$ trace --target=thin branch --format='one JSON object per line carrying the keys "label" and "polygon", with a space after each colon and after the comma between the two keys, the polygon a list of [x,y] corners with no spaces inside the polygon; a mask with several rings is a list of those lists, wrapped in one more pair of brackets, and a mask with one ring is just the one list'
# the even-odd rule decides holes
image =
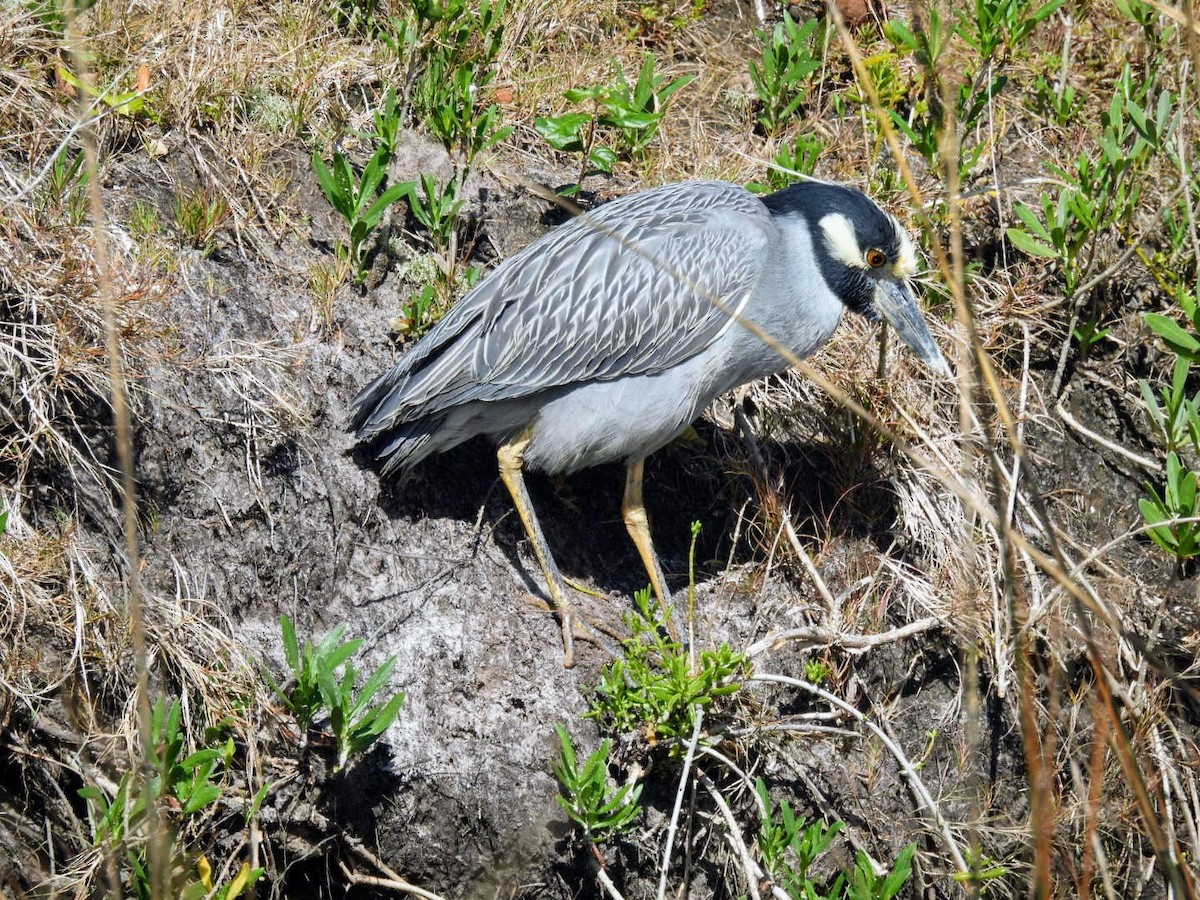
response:
{"label": "thin branch", "polygon": [[769,649],[776,649],[787,642],[801,643],[805,648],[837,646],[852,654],[861,654],[875,647],[901,640],[942,626],[942,620],[936,617],[927,617],[889,631],[871,635],[844,633],[823,625],[810,626],[773,632],[748,647],[746,651],[747,656],[754,657]]}
{"label": "thin branch", "polygon": [[670,821],[668,828],[660,874],[657,896],[658,900],[665,900],[668,871],[683,800],[700,736],[703,719],[703,707],[697,704],[693,707],[694,721],[693,732],[688,744],[681,771],[680,780]]}
{"label": "thin branch", "polygon": [[885,732],[862,712],[831,693],[809,682],[788,676],[759,672],[751,677],[751,681],[781,684],[799,688],[817,696],[840,709],[858,721],[877,736],[897,761],[917,800],[924,807],[935,824],[959,873],[965,876],[970,872],[949,826],[918,773],[916,768],[898,744]]}

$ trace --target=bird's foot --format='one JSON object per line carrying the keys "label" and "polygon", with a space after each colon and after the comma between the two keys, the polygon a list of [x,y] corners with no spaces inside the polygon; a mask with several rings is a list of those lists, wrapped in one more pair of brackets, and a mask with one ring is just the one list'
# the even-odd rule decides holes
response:
{"label": "bird's foot", "polygon": [[[568,669],[574,667],[574,641],[578,639],[589,643],[615,658],[619,656],[621,652],[617,642],[620,638],[600,623],[590,623],[580,618],[574,607],[568,604],[548,604],[543,598],[528,592],[525,596],[525,601],[540,610],[557,613],[560,623],[563,648],[563,666]],[[592,590],[581,592],[591,596],[604,598],[606,596]],[[575,583],[568,581],[571,586],[575,588]]]}

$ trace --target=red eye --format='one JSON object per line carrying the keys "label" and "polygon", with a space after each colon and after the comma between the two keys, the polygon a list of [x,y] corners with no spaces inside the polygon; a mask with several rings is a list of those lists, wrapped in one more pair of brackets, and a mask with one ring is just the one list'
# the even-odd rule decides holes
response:
{"label": "red eye", "polygon": [[877,248],[869,248],[866,252],[864,257],[866,262],[869,267],[877,269],[883,266],[887,263],[887,255],[881,250]]}

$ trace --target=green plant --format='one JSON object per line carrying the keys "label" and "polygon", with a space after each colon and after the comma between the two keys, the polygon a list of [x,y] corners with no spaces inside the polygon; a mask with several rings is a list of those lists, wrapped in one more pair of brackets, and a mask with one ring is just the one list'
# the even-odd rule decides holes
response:
{"label": "green plant", "polygon": [[159,235],[161,231],[161,224],[157,207],[153,203],[142,201],[135,201],[129,215],[127,224],[130,234],[138,240],[142,240]]}
{"label": "green plant", "polygon": [[[765,870],[794,897],[801,898],[815,897],[816,886],[807,872],[817,858],[826,851],[843,826],[840,821],[830,825],[820,820],[810,823],[796,815],[787,800],[781,800],[776,811],[764,779],[757,778],[756,789],[765,812],[761,821],[758,838],[758,844]],[[838,886],[845,880],[839,875]]]}
{"label": "green plant", "polygon": [[1139,388],[1150,420],[1163,438],[1168,450],[1175,451],[1189,443],[1195,452],[1200,452],[1200,391],[1190,398],[1187,394],[1186,387],[1190,367],[1186,358],[1181,356],[1176,358],[1171,385],[1161,388],[1157,397],[1146,380],[1139,380]]}
{"label": "green plant", "polygon": [[1102,328],[1098,319],[1091,318],[1080,321],[1073,331],[1073,336],[1079,345],[1082,355],[1086,356],[1092,347],[1104,341],[1111,332],[1111,328]]}
{"label": "green plant", "polygon": [[74,226],[80,225],[86,220],[88,212],[88,197],[86,189],[88,182],[88,173],[83,166],[84,156],[82,149],[70,155],[64,147],[55,155],[45,172],[41,187],[37,193],[36,202],[38,211],[44,215],[51,210],[61,214],[65,212],[67,223]]}
{"label": "green plant", "polygon": [[60,64],[56,69],[59,78],[82,94],[97,101],[111,112],[123,117],[132,119],[141,116],[158,123],[159,117],[146,102],[146,92],[149,80],[149,72],[143,65],[137,74],[137,81],[132,90],[115,92],[110,88],[101,89],[90,81],[86,81],[64,66]]}
{"label": "green plant", "polygon": [[184,741],[181,725],[181,705],[176,699],[168,706],[164,698],[158,698],[153,706],[151,716],[151,739],[154,750],[153,766],[154,773],[148,785],[151,797],[171,796],[180,803],[182,816],[191,815],[213,804],[221,796],[221,787],[212,780],[219,766],[227,767],[233,757],[235,747],[231,738],[218,747],[205,747],[181,759]]}
{"label": "green plant", "polygon": [[[904,103],[888,102],[876,88],[893,124],[931,167],[954,163],[960,183],[973,173],[990,144],[979,133],[994,99],[1006,86],[1009,78],[999,71],[1013,51],[1042,22],[1060,7],[1065,0],[1053,0],[1034,7],[1026,0],[975,0],[974,4],[954,6],[947,16],[931,5],[922,20],[913,20],[912,26],[898,19],[885,22],[884,34],[897,52],[912,56],[920,67],[921,79],[918,95]],[[954,160],[942,159],[943,134],[947,121],[945,106],[948,98],[956,131]],[[956,68],[962,74],[947,84],[946,72]],[[960,52],[950,65],[948,51],[957,47]],[[900,80],[898,74],[888,80]]]}
{"label": "green plant", "polygon": [[206,188],[193,191],[181,191],[172,200],[172,213],[177,227],[191,245],[200,250],[203,256],[208,257],[217,248],[216,236],[230,215],[229,207],[222,196]]}
{"label": "green plant", "polygon": [[827,30],[819,19],[811,19],[798,24],[786,10],[781,21],[771,32],[759,31],[758,36],[763,43],[760,60],[749,62],[749,74],[759,102],[758,123],[768,134],[774,134],[790,120],[807,98],[811,89],[810,76],[821,69],[824,50],[827,40]]}
{"label": "green plant", "polygon": [[459,182],[455,176],[441,186],[433,175],[425,173],[420,176],[419,193],[415,185],[406,195],[412,216],[428,231],[433,248],[440,249],[452,248],[457,231],[458,215],[464,200],[458,196]]}
{"label": "green plant", "polygon": [[1188,332],[1171,318],[1161,313],[1149,313],[1145,315],[1145,322],[1152,331],[1164,340],[1168,348],[1179,357],[1193,364],[1200,362],[1200,303],[1197,299],[1200,295],[1200,290],[1192,291],[1180,287],[1175,290],[1175,302],[1192,327],[1192,331]]}
{"label": "green plant", "polygon": [[458,250],[459,213],[465,201],[457,195],[461,185],[457,175],[441,186],[433,175],[422,173],[418,191],[415,186],[407,195],[410,211],[413,217],[428,233],[430,253],[415,260],[403,270],[403,277],[418,286],[405,304],[401,319],[405,326],[396,330],[414,337],[424,333],[459,296],[477,282],[480,271],[477,267],[461,263]]}
{"label": "green plant", "polygon": [[1184,466],[1175,452],[1171,450],[1167,456],[1164,487],[1161,494],[1150,482],[1143,485],[1150,496],[1139,500],[1139,508],[1149,528],[1148,533],[1154,543],[1181,561],[1200,556],[1200,522],[1187,520],[1200,516],[1200,506],[1197,502],[1197,474]]}
{"label": "green plant", "polygon": [[799,176],[812,175],[819,159],[827,147],[825,139],[816,134],[799,130],[790,141],[781,142],[774,157],[772,166],[768,168],[765,182],[754,182],[747,185],[749,189],[758,193],[780,190],[795,182]]}
{"label": "green plant", "polygon": [[[337,769],[344,767],[349,756],[364,751],[396,721],[404,699],[404,693],[396,693],[383,703],[369,705],[375,696],[388,682],[397,662],[394,655],[377,669],[356,692],[355,688],[359,674],[351,661],[345,661],[341,678],[336,680],[332,671],[326,668],[319,670],[321,695],[330,717],[330,724],[338,750]],[[356,650],[359,642],[351,641]]]}
{"label": "green plant", "polygon": [[667,636],[663,614],[652,608],[650,588],[635,593],[636,610],[625,617],[632,635],[623,641],[623,655],[608,666],[596,688],[597,695],[587,715],[623,733],[642,728],[652,741],[660,739],[685,739],[691,735],[696,708],[710,708],[718,699],[735,693],[741,688],[737,676],[746,672],[749,664],[745,656],[724,644],[715,650],[702,651],[694,671],[690,656],[681,644]]}
{"label": "green plant", "polygon": [[614,129],[620,138],[625,154],[634,159],[641,159],[647,147],[657,134],[671,97],[679,90],[693,81],[695,76],[687,75],[672,80],[655,71],[657,61],[653,54],[646,53],[635,82],[630,85],[622,68],[618,66],[615,83],[594,96],[586,97],[597,102],[601,110],[600,124]]}
{"label": "green plant", "polygon": [[88,182],[88,172],[83,168],[84,152],[80,149],[73,154],[68,154],[64,148],[55,155],[46,173],[43,199],[53,203],[61,203],[68,191],[74,187],[84,188]]}
{"label": "green plant", "polygon": [[357,33],[367,37],[374,37],[377,33],[380,26],[378,17],[379,9],[379,0],[334,0],[332,7],[335,21],[339,28],[346,32]]}
{"label": "green plant", "polygon": [[[69,0],[24,0],[22,5],[37,17],[41,24],[60,40],[65,37],[67,22],[64,7]],[[74,15],[80,15],[94,4],[95,0],[74,0]]]}
{"label": "green plant", "polygon": [[847,900],[893,900],[911,875],[912,861],[916,848],[915,844],[911,843],[901,850],[890,870],[882,875],[877,875],[870,859],[864,852],[860,851],[856,854],[855,866],[850,870],[846,890]]}
{"label": "green plant", "polygon": [[1114,0],[1113,6],[1128,19],[1141,27],[1144,36],[1149,46],[1154,47],[1159,43],[1159,38],[1155,31],[1158,19],[1158,12],[1153,5],[1142,0]]}
{"label": "green plant", "polygon": [[348,243],[338,243],[338,254],[348,259],[355,273],[356,284],[364,282],[368,271],[369,242],[387,209],[398,200],[411,192],[414,183],[408,182],[392,185],[379,194],[386,175],[388,156],[386,148],[380,146],[357,177],[348,159],[339,152],[335,152],[330,166],[326,165],[320,154],[314,151],[312,161],[318,181],[328,201],[350,226]]}
{"label": "green plant", "polygon": [[391,657],[370,676],[361,688],[356,689],[359,674],[350,659],[361,647],[362,639],[343,640],[345,626],[338,626],[327,634],[316,645],[306,642],[301,649],[291,618],[283,614],[280,619],[285,659],[292,673],[292,685],[286,692],[267,675],[268,681],[294,716],[302,732],[302,744],[309,728],[320,714],[327,713],[338,750],[338,768],[343,768],[349,756],[365,750],[396,720],[404,698],[403,693],[394,694],[386,702],[369,706],[374,697],[388,683],[396,663],[396,656]]}
{"label": "green plant", "polygon": [[493,146],[511,133],[511,127],[502,126],[500,107],[494,102],[480,103],[494,76],[493,65],[502,45],[507,0],[482,0],[477,5],[455,0],[442,3],[421,0],[412,4],[417,21],[410,23],[396,22],[392,47],[412,61],[411,81],[416,84],[413,99],[414,114],[449,151],[461,155],[464,176],[479,153]]}
{"label": "green plant", "polygon": [[339,255],[330,260],[318,260],[308,271],[308,287],[314,298],[313,313],[313,325],[329,332],[333,329],[335,321],[335,307],[338,291],[351,277],[353,273],[349,258]]}
{"label": "green plant", "polygon": [[[653,54],[645,54],[636,82],[630,84],[623,70],[618,64],[614,80],[609,84],[568,90],[563,95],[570,103],[591,105],[590,111],[568,113],[554,117],[536,117],[534,127],[554,149],[582,154],[580,173],[576,185],[569,193],[575,193],[585,177],[593,172],[610,173],[620,155],[640,160],[657,133],[671,97],[679,90],[693,80],[694,76],[682,76],[673,80],[655,71],[656,60]],[[612,134],[618,146],[614,148],[600,142],[600,128]]]}
{"label": "green plant", "polygon": [[1109,107],[1101,116],[1101,131],[1096,137],[1098,152],[1090,148],[1080,153],[1071,168],[1050,167],[1061,185],[1056,196],[1046,193],[1040,197],[1040,211],[1021,203],[1014,208],[1024,227],[1010,227],[1006,233],[1013,246],[1025,253],[1055,260],[1061,272],[1067,297],[1073,297],[1094,264],[1097,238],[1113,230],[1126,228],[1135,216],[1142,199],[1142,183],[1137,177],[1166,144],[1180,122],[1173,93],[1163,89],[1155,100],[1148,94],[1152,87],[1136,82],[1128,65],[1117,82]]}
{"label": "green plant", "polygon": [[1083,99],[1071,85],[1065,81],[1060,85],[1054,85],[1045,75],[1038,75],[1035,81],[1034,90],[1029,104],[1033,111],[1044,116],[1057,126],[1065,127],[1083,110]]}
{"label": "green plant", "polygon": [[399,269],[399,275],[405,281],[413,284],[415,288],[403,305],[401,314],[393,322],[393,332],[409,337],[419,337],[435,324],[453,303],[477,284],[483,271],[479,266],[455,264],[448,255],[431,252],[412,259]]}
{"label": "green plant", "polygon": [[915,844],[909,844],[900,852],[890,870],[878,876],[869,857],[860,850],[856,855],[855,864],[836,875],[832,882],[825,884],[817,883],[809,873],[814,863],[828,849],[844,824],[840,822],[829,824],[820,820],[810,822],[796,815],[787,800],[781,800],[776,809],[763,778],[756,780],[756,788],[764,814],[759,828],[758,845],[765,870],[788,895],[796,900],[893,900],[911,875]]}
{"label": "green plant", "polygon": [[977,886],[977,896],[983,896],[987,885],[1009,874],[1009,868],[996,862],[984,853],[975,851],[968,847],[963,850],[969,866],[969,872],[956,873],[952,876],[956,882]]}
{"label": "green plant", "polygon": [[395,156],[399,132],[402,122],[402,116],[398,107],[397,98],[394,86],[389,85],[385,93],[381,104],[373,113],[373,132],[357,132],[359,138],[368,144],[374,145],[378,151],[382,151],[385,162],[390,160]]}
{"label": "green plant", "polygon": [[[617,153],[610,147],[597,143],[596,120],[592,113],[575,112],[553,117],[536,117],[534,127],[552,148],[565,152],[581,154],[582,160],[576,183],[568,194],[577,193],[584,178],[591,174],[611,172],[618,159]],[[575,96],[574,92],[568,91],[566,97]]]}
{"label": "green plant", "polygon": [[1200,199],[1200,187],[1193,184],[1189,192],[1163,210],[1157,245],[1150,256],[1138,250],[1143,261],[1163,287],[1175,296],[1193,294],[1197,272],[1197,258],[1190,249],[1191,225],[1191,210]]}
{"label": "green plant", "polygon": [[951,46],[955,35],[962,33],[963,19],[944,19],[936,7],[931,7],[923,27],[913,30],[899,20],[888,21],[884,29],[885,35],[898,51],[912,55],[919,65],[923,80],[918,98],[910,103],[906,112],[889,108],[888,114],[893,124],[908,140],[910,145],[933,167],[944,162],[941,157],[942,135],[946,122],[942,98],[949,96],[953,104],[953,116],[958,135],[956,163],[959,181],[965,180],[977,165],[986,147],[984,142],[972,139],[991,102],[1007,84],[1007,77],[994,72],[990,57],[981,59],[964,73],[965,77],[949,92],[944,88],[945,68],[943,57]]}
{"label": "green plant", "polygon": [[1181,562],[1200,555],[1200,523],[1187,520],[1200,515],[1200,505],[1197,501],[1197,474],[1184,465],[1177,452],[1186,447],[1194,454],[1200,454],[1200,391],[1189,397],[1186,388],[1192,365],[1200,360],[1200,339],[1196,336],[1200,325],[1200,307],[1196,293],[1177,287],[1176,302],[1192,329],[1187,331],[1172,318],[1157,312],[1145,315],[1146,323],[1164,342],[1175,358],[1171,383],[1155,393],[1147,380],[1140,380],[1139,387],[1148,417],[1163,439],[1168,450],[1161,494],[1150,482],[1143,485],[1150,497],[1139,499],[1139,507],[1153,542]]}
{"label": "green plant", "polygon": [[[181,727],[181,704],[177,699],[169,703],[160,696],[151,710],[150,732],[152,751],[150,779],[143,781],[136,773],[126,772],[110,795],[96,785],[86,785],[77,792],[86,803],[95,848],[125,860],[124,878],[132,895],[142,900],[158,896],[176,896],[185,900],[208,898],[233,900],[255,884],[265,870],[244,863],[227,882],[214,884],[209,863],[203,854],[192,853],[177,840],[175,817],[187,817],[213,807],[222,796],[222,787],[213,780],[219,767],[228,767],[234,756],[233,739],[227,739],[218,746],[206,747],[184,756],[184,737]],[[247,813],[247,821],[257,810],[266,792],[265,785]],[[158,853],[150,852],[150,842],[158,841]],[[158,811],[159,821],[150,820],[151,811]],[[163,867],[163,872],[152,871],[154,863]]]}
{"label": "green plant", "polygon": [[1060,8],[1066,0],[1050,0],[1036,7],[1027,0],[975,0],[971,17],[964,16],[958,21],[957,32],[969,46],[973,48],[983,60],[990,61],[1015,50],[1039,24]]}
{"label": "green plant", "polygon": [[[708,5],[708,0],[692,0],[682,3],[671,0],[646,0],[637,4],[637,9],[632,14],[632,23],[624,31],[624,40],[631,42],[662,42],[667,39],[671,32],[682,30],[699,21]],[[622,16],[612,24],[617,28],[628,24],[626,17]]]}
{"label": "green plant", "polygon": [[555,727],[561,747],[559,760],[552,762],[552,770],[565,795],[561,795],[555,798],[571,819],[582,827],[586,839],[598,844],[629,829],[641,813],[639,801],[642,788],[641,784],[628,784],[618,787],[609,787],[607,774],[610,743],[606,738],[581,767],[577,764],[577,755],[570,736],[562,725],[556,723]]}
{"label": "green plant", "polygon": [[829,664],[823,660],[813,659],[807,659],[804,665],[805,679],[813,684],[818,685],[822,684],[831,677],[833,670]]}
{"label": "green plant", "polygon": [[344,626],[338,626],[325,635],[317,645],[306,643],[300,648],[293,622],[289,616],[281,615],[280,620],[284,657],[291,671],[292,683],[286,692],[272,679],[269,672],[264,671],[267,680],[293,715],[302,733],[301,742],[305,741],[306,733],[323,708],[323,703],[319,681],[319,673],[322,668],[334,669],[356,652],[358,644],[342,641],[345,631]]}

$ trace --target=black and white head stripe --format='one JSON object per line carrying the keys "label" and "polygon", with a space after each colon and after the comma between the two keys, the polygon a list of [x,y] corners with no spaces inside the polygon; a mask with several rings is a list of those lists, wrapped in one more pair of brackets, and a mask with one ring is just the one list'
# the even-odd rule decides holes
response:
{"label": "black and white head stripe", "polygon": [[800,217],[808,228],[823,277],[847,307],[874,320],[879,317],[872,305],[878,278],[906,280],[918,272],[917,251],[911,238],[895,217],[885,212],[867,196],[855,189],[823,182],[800,182],[762,199],[773,215],[786,218]]}
{"label": "black and white head stripe", "polygon": [[887,261],[885,267],[891,276],[908,279],[917,273],[917,257],[914,243],[895,217],[880,210],[880,214],[889,227],[881,228],[872,227],[874,223],[868,223],[867,236],[860,235],[854,220],[842,212],[829,212],[818,221],[820,231],[830,255],[847,266],[865,269],[876,268],[869,264],[866,255],[868,250],[877,249],[885,254]]}

